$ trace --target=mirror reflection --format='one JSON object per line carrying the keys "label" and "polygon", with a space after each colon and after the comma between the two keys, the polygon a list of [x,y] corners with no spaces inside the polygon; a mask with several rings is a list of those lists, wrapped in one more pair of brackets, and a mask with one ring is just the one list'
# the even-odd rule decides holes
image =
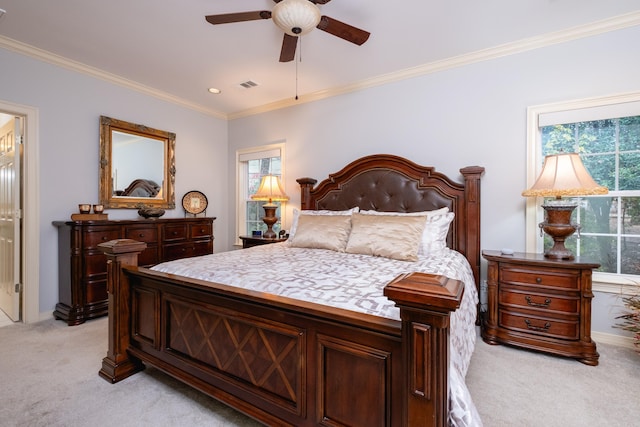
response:
{"label": "mirror reflection", "polygon": [[[111,173],[113,185],[113,197],[146,197],[161,198],[164,179],[164,141],[159,140],[114,130],[112,134],[112,166]],[[145,159],[141,163],[140,159]]]}
{"label": "mirror reflection", "polygon": [[100,122],[101,167],[100,186],[100,202],[107,208],[139,208],[144,207],[175,208],[174,182],[175,178],[175,134],[103,116]]}

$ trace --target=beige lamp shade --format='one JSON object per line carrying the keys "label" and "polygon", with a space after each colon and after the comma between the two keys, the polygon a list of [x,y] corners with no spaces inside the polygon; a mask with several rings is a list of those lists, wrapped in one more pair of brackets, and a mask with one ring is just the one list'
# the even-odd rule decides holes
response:
{"label": "beige lamp shade", "polygon": [[272,19],[274,23],[290,36],[300,36],[306,34],[315,28],[321,20],[321,14],[319,8],[313,3],[307,0],[282,0],[275,5],[272,10]]}
{"label": "beige lamp shade", "polygon": [[286,195],[279,177],[273,175],[267,175],[263,176],[257,192],[251,196],[251,200],[266,201],[270,204],[274,201],[286,201],[290,198]]}
{"label": "beige lamp shade", "polygon": [[537,180],[531,188],[522,192],[522,195],[526,197],[553,197],[594,195],[607,194],[608,189],[596,183],[587,171],[577,153],[560,153],[546,156],[542,170]]}

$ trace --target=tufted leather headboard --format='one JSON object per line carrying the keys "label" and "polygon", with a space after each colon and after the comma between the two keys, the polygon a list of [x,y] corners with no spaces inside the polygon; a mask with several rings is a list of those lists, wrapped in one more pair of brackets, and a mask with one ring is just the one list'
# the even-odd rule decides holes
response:
{"label": "tufted leather headboard", "polygon": [[432,167],[420,166],[404,158],[392,155],[380,154],[363,157],[351,163],[338,172],[331,174],[316,187],[317,180],[310,178],[301,178],[297,180],[301,187],[301,208],[315,210],[321,209],[336,210],[344,210],[358,206],[362,210],[374,210],[390,212],[414,212],[432,210],[447,206],[455,215],[447,240],[449,247],[458,251],[466,256],[472,268],[477,286],[479,286],[480,248],[480,179],[484,171],[483,167],[475,166],[467,167],[460,170],[464,179],[464,183],[459,183],[438,172]]}

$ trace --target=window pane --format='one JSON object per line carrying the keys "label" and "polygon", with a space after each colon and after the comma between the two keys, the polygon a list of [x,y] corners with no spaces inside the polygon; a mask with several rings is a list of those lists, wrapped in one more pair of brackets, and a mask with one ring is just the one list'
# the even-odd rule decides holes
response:
{"label": "window pane", "polygon": [[541,128],[542,146],[542,156],[557,153],[561,151],[568,152],[575,152],[575,124],[567,124],[565,125],[560,125],[548,126]]}
{"label": "window pane", "polygon": [[612,234],[617,233],[617,217],[611,215],[613,199],[606,197],[595,197],[591,198],[584,198],[580,200],[579,207],[579,223],[581,227],[580,232],[585,233]]}
{"label": "window pane", "polygon": [[613,273],[617,273],[617,251],[616,238],[612,236],[582,236],[580,239],[580,256],[600,263],[601,265],[598,271],[602,272]]}
{"label": "window pane", "polygon": [[621,242],[622,248],[622,264],[621,269],[623,274],[627,274],[640,275],[640,236],[638,237],[623,237]]}
{"label": "window pane", "polygon": [[622,197],[622,204],[623,227],[622,234],[629,234],[640,235],[640,197]]}
{"label": "window pane", "polygon": [[592,177],[598,184],[606,187],[612,191],[615,190],[616,175],[615,160],[615,154],[606,154],[602,155],[580,156],[587,170]]}
{"label": "window pane", "polygon": [[576,136],[577,145],[576,150],[581,154],[610,152],[614,152],[616,148],[616,120],[602,120],[600,121],[594,121],[579,123],[577,125],[577,138]]}
{"label": "window pane", "polygon": [[619,182],[620,190],[640,190],[640,152],[634,152],[630,153],[621,153],[619,163],[620,161]]}
{"label": "window pane", "polygon": [[636,116],[634,117],[629,117],[621,118],[619,123],[620,129],[619,127],[620,151],[635,150],[640,150],[640,116]]}

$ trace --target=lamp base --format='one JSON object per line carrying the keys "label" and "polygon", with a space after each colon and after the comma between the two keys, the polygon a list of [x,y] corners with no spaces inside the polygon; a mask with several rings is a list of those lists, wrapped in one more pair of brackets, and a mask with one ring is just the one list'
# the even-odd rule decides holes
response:
{"label": "lamp base", "polygon": [[275,212],[278,206],[274,204],[266,204],[262,206],[264,207],[265,215],[262,219],[267,226],[267,231],[263,233],[263,238],[275,238],[276,234],[272,228],[274,224],[279,220],[275,215]]}
{"label": "lamp base", "polygon": [[545,221],[539,224],[540,228],[553,239],[554,243],[553,247],[546,251],[543,255],[547,258],[562,260],[572,260],[576,257],[565,247],[565,240],[571,236],[580,227],[571,223],[571,215],[577,204],[557,204],[550,203],[542,206],[545,211]]}

